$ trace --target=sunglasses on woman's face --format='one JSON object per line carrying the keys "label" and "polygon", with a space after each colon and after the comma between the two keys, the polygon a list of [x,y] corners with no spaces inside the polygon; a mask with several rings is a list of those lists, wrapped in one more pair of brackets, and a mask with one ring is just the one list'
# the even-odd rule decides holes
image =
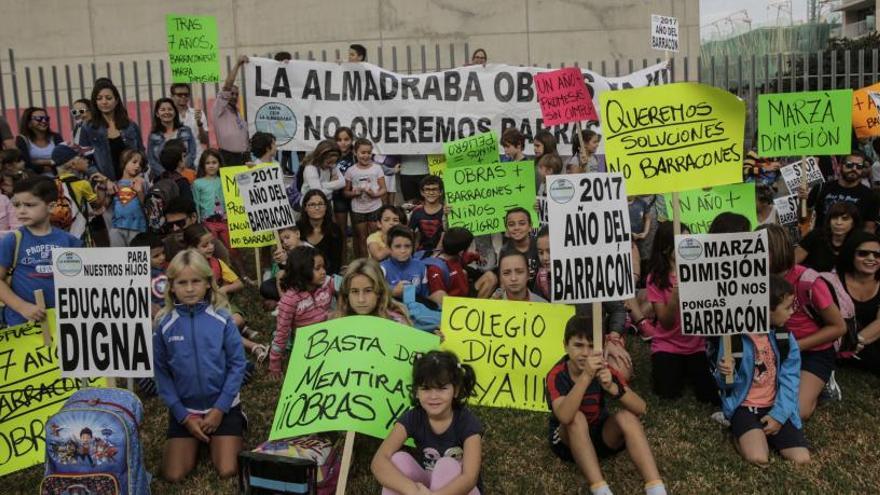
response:
{"label": "sunglasses on woman's face", "polygon": [[856,250],[856,253],[855,251],[856,256],[862,258],[866,258],[870,256],[874,258],[875,259],[880,259],[880,251],[868,250]]}
{"label": "sunglasses on woman's face", "polygon": [[33,115],[32,120],[36,122],[48,123],[50,121],[50,117],[48,116],[34,116]]}
{"label": "sunglasses on woman's face", "polygon": [[71,115],[75,116],[79,115],[83,115],[87,112],[86,111],[85,109],[71,109]]}

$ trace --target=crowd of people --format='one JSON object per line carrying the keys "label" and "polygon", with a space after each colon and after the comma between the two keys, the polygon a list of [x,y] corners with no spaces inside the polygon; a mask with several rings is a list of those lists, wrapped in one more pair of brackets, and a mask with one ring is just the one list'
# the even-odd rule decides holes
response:
{"label": "crowd of people", "polygon": [[[71,137],[54,132],[46,109],[27,108],[15,138],[2,131],[0,219],[0,289],[5,325],[45,318],[32,293],[42,288],[52,308],[51,248],[81,246],[144,246],[150,248],[153,284],[155,379],[139,382],[142,394],[158,393],[170,412],[162,474],[169,481],[181,481],[195,466],[200,442],[210,443],[211,459],[221,477],[235,476],[247,421],[238,391],[254,372],[280,381],[297,328],[348,315],[371,315],[439,334],[439,318],[446,296],[548,302],[550,245],[548,225],[534,225],[528,209],[517,207],[504,213],[505,233],[476,236],[463,227],[450,227],[441,178],[429,174],[425,156],[377,156],[372,143],[345,126],[294,160],[302,165],[290,172],[288,192],[300,220],[279,233],[280,244],[269,250],[272,266],[252,279],[246,275],[242,253],[231,246],[219,170],[226,165],[274,163],[278,152],[274,136],[259,131],[251,136],[239,110],[235,76],[248,58],[242,56],[225,81],[210,115],[217,143],[209,143],[206,114],[190,105],[191,87],[183,83],[170,86],[171,97],[156,100],[147,139],[129,115],[112,80],[98,79],[88,100],[75,101],[71,111],[76,123]],[[730,427],[738,451],[749,463],[767,465],[771,450],[798,464],[811,460],[804,425],[822,401],[842,398],[833,373],[839,365],[880,371],[880,240],[875,233],[879,203],[871,172],[880,159],[864,155],[865,143],[857,143],[850,156],[822,159],[827,182],[798,192],[810,209],[799,236],[779,224],[772,200],[780,194],[779,163],[750,155],[743,178],[756,184],[758,226],[738,214],[723,213],[710,225],[710,234],[766,230],[769,242],[771,333],[743,336],[736,361],[726,360],[719,340],[682,335],[672,226],[661,194],[628,198],[638,294],[631,300],[603,304],[603,353],[595,352],[590,305],[579,305],[565,328],[559,361],[547,375],[545,386],[549,410],[548,443],[553,454],[578,466],[594,494],[610,494],[598,461],[626,449],[650,495],[667,493],[639,417],[646,413],[646,402],[628,385],[635,366],[626,347],[650,340],[652,394],[669,401],[691,387],[697,400],[719,406],[713,419]],[[481,493],[481,423],[466,405],[477,381],[472,368],[448,351],[431,351],[413,364],[413,408],[400,416],[373,459],[372,471],[387,493]],[[539,203],[546,175],[604,171],[603,156],[596,154],[601,135],[585,129],[572,156],[559,156],[554,136],[546,130],[529,137],[512,128],[501,133],[499,161],[535,160]],[[249,284],[259,289],[265,310],[275,316],[276,328],[259,333],[234,301]],[[856,309],[853,323],[843,318],[840,296],[847,295]],[[366,61],[366,49],[352,44],[348,61]],[[840,354],[837,343],[841,338],[854,340],[850,354]],[[401,451],[407,437],[415,440],[417,456]],[[486,51],[476,50],[472,63],[486,63]],[[607,406],[612,399],[621,405],[612,415]],[[529,139],[535,156],[523,155]]]}

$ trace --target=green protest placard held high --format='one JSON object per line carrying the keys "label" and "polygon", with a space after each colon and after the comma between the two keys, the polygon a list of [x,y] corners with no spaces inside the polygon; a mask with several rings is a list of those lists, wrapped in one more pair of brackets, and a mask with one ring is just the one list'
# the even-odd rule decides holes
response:
{"label": "green protest placard held high", "polygon": [[[724,212],[730,212],[743,215],[749,220],[753,229],[758,226],[755,204],[755,183],[741,183],[702,189],[698,189],[680,192],[681,223],[688,225],[690,234],[699,234],[708,233],[710,225],[717,215]],[[671,218],[673,214],[671,193],[665,195],[667,215]]]}
{"label": "green protest placard held high", "polygon": [[489,164],[497,162],[499,158],[498,145],[498,138],[494,130],[443,144],[443,150],[446,157],[447,168],[451,168],[468,165]]}
{"label": "green protest placard held high", "polygon": [[852,89],[840,90],[758,95],[758,154],[763,157],[846,154],[850,151],[852,119]]}
{"label": "green protest placard held high", "polygon": [[439,347],[439,336],[381,318],[368,316],[353,316],[328,321],[298,329],[269,436],[270,440],[330,431],[353,431],[379,438],[385,438],[399,415],[411,406],[410,396],[412,365],[415,355]]}
{"label": "green protest placard held high", "polygon": [[167,35],[168,51],[173,83],[187,83],[218,82],[220,78],[220,67],[218,33],[216,18],[212,16],[196,16],[168,14],[166,18],[167,22]]}
{"label": "green protest placard held high", "polygon": [[532,225],[539,225],[539,219],[534,209],[536,196],[534,174],[534,162],[524,161],[461,166],[454,168],[448,167],[443,176],[443,180],[447,203],[450,209],[448,220],[449,227],[465,227],[474,235],[492,234],[505,231],[504,218],[507,211],[516,207],[523,207],[530,213]]}

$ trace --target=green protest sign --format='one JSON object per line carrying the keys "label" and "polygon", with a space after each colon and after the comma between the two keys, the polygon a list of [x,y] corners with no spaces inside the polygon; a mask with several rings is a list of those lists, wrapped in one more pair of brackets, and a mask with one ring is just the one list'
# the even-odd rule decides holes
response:
{"label": "green protest sign", "polygon": [[840,90],[758,95],[758,154],[763,157],[844,154],[850,152],[852,120],[852,89]]}
{"label": "green protest sign", "polygon": [[446,158],[447,168],[470,165],[481,164],[489,164],[497,162],[499,157],[498,146],[498,138],[494,130],[443,144],[443,150]]}
{"label": "green protest sign", "polygon": [[448,223],[450,227],[466,227],[474,236],[505,231],[504,216],[507,211],[515,207],[522,207],[530,212],[533,227],[538,225],[538,217],[534,210],[536,197],[535,186],[534,163],[530,161],[497,163],[487,165],[473,165],[447,169],[443,176],[446,201],[450,208]]}
{"label": "green protest sign", "polygon": [[170,14],[166,16],[167,26],[167,38],[169,59],[172,75],[172,83],[187,83],[218,82],[220,78],[220,67],[218,33],[216,19],[212,16],[197,16]]}
{"label": "green protest sign", "polygon": [[439,336],[381,318],[368,316],[352,316],[328,321],[298,329],[269,436],[270,440],[330,431],[353,431],[379,438],[385,438],[399,415],[411,406],[410,397],[412,363],[416,354],[439,347]]}
{"label": "green protest sign", "polygon": [[[756,212],[755,188],[753,183],[740,183],[704,189],[698,189],[686,191],[679,193],[680,202],[681,222],[689,227],[691,234],[699,234],[708,233],[709,227],[716,216],[723,212],[730,212],[744,215],[751,223],[753,229],[758,226]],[[668,218],[672,218],[673,203],[670,194],[664,194]]]}

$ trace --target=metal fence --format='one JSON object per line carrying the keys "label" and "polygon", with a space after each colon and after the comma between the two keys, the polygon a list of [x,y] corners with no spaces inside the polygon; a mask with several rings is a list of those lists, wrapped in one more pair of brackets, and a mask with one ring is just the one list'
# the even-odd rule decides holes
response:
{"label": "metal fence", "polygon": [[[673,80],[703,82],[729,91],[746,101],[749,111],[747,118],[746,139],[748,145],[756,129],[756,104],[758,95],[768,93],[851,88],[856,89],[872,84],[880,79],[880,59],[878,49],[852,51],[848,50],[728,57],[670,58]],[[149,127],[152,106],[156,99],[167,96],[170,83],[170,70],[165,60],[125,61],[55,66],[17,66],[14,50],[9,48],[7,64],[0,63],[0,108],[15,130],[22,111],[29,106],[40,106],[55,114],[56,121],[69,129],[72,119],[66,109],[78,98],[89,98],[93,81],[99,77],[108,77],[113,80],[141,128]],[[438,71],[462,65],[470,60],[470,46],[465,44],[378,47],[371,61],[388,70],[406,73]],[[580,66],[607,76],[622,76],[661,61],[645,59],[639,60],[617,60],[550,62],[534,65],[548,68],[570,66]],[[206,108],[219,90],[219,84],[195,84],[192,102]],[[291,53],[294,59],[330,61],[340,60],[344,55],[337,49],[331,53],[326,50]],[[231,69],[235,61],[229,54],[225,58],[226,74]],[[240,86],[244,88],[244,73],[240,77]]]}

